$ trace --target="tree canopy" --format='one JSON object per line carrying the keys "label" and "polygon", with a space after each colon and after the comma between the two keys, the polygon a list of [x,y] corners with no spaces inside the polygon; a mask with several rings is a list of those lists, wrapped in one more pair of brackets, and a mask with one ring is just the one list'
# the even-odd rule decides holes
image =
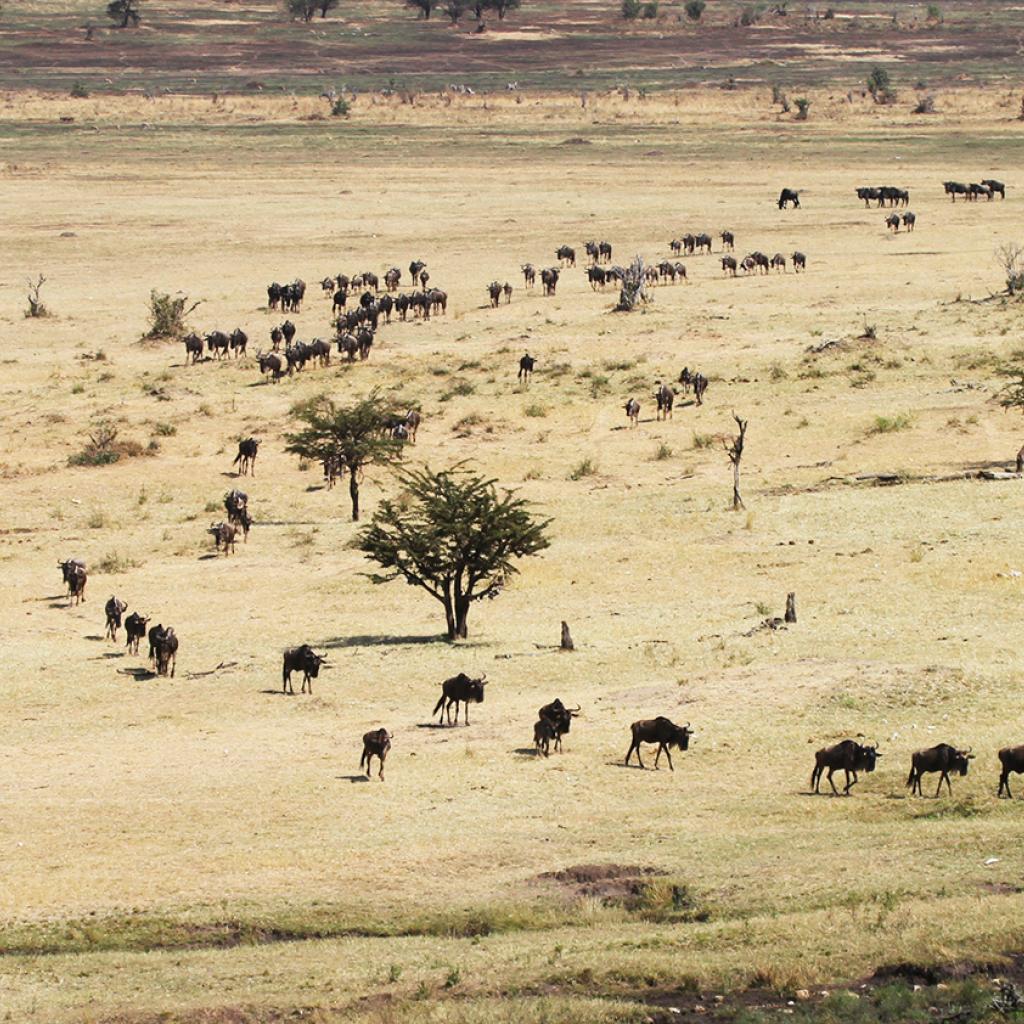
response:
{"label": "tree canopy", "polygon": [[321,462],[332,460],[339,475],[348,472],[353,521],[359,521],[359,490],[364,468],[372,464],[381,465],[394,463],[403,457],[404,442],[391,436],[394,422],[403,418],[395,404],[374,391],[364,399],[350,406],[338,406],[329,396],[321,395],[297,405],[291,410],[291,416],[303,426],[299,431],[286,435],[286,450],[310,461]]}
{"label": "tree canopy", "polygon": [[401,579],[426,591],[444,606],[449,640],[467,637],[467,617],[473,602],[498,596],[518,571],[515,561],[538,553],[550,545],[546,533],[550,520],[534,517],[527,502],[508,490],[498,490],[496,482],[459,465],[436,473],[428,467],[404,471],[400,478],[405,490],[396,500],[385,499],[359,537],[359,548],[385,571],[369,575],[374,584]]}
{"label": "tree canopy", "polygon": [[129,24],[137,27],[141,20],[141,14],[139,8],[139,0],[110,0],[106,8],[107,16],[117,23],[119,28],[126,28]]}

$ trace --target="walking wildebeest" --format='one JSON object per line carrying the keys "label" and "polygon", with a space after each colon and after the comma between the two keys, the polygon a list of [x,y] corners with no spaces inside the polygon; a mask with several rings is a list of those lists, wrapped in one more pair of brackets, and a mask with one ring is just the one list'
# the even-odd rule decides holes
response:
{"label": "walking wildebeest", "polygon": [[327,659],[325,655],[318,655],[309,644],[304,644],[299,647],[286,650],[283,655],[282,682],[282,691],[295,695],[291,680],[292,671],[303,671],[303,680],[300,693],[309,692],[312,696],[312,679],[317,678],[321,667]]}
{"label": "walking wildebeest", "polygon": [[700,407],[703,403],[703,398],[708,386],[708,380],[701,372],[694,372],[692,379],[692,384],[695,397],[696,405]]}
{"label": "walking wildebeest", "polygon": [[802,252],[794,251],[791,256],[791,258],[795,272],[799,272],[806,269],[806,256]]}
{"label": "walking wildebeest", "polygon": [[255,476],[254,467],[261,440],[251,437],[238,441],[238,453],[233,461],[232,465],[239,465],[239,475],[250,475]]}
{"label": "walking wildebeest", "polygon": [[947,789],[951,796],[951,788],[949,776],[950,771],[958,772],[962,776],[967,776],[969,760],[974,758],[970,748],[961,750],[948,744],[943,743],[933,747],[915,752],[912,756],[912,766],[906,784],[913,792],[922,795],[921,782],[923,774],[937,772],[941,773],[935,796],[939,795],[943,780],[947,785]]}
{"label": "walking wildebeest", "polygon": [[433,709],[433,713],[440,712],[439,723],[443,724],[446,712],[448,725],[452,725],[451,718],[451,707],[455,705],[455,723],[457,726],[460,704],[465,704],[465,726],[469,725],[468,709],[471,702],[483,703],[486,683],[486,673],[476,680],[462,673],[443,681],[441,697]]}
{"label": "walking wildebeest", "polygon": [[246,354],[246,350],[248,341],[248,335],[240,328],[236,328],[229,337],[230,349],[234,352],[235,358]]}
{"label": "walking wildebeest", "polygon": [[225,494],[223,502],[224,507],[227,514],[229,523],[240,523],[243,512],[247,511],[248,495],[236,488],[234,488]]}
{"label": "walking wildebeest", "polygon": [[428,282],[430,278],[430,275],[426,269],[420,271],[418,278],[421,288],[425,290]]}
{"label": "walking wildebeest", "polygon": [[997,754],[1001,765],[1001,771],[997,796],[1002,797],[1004,790],[1007,797],[1012,799],[1009,782],[1009,775],[1013,773],[1024,774],[1024,746],[1002,748]]}
{"label": "walking wildebeest", "polygon": [[327,277],[321,280],[321,289],[324,294],[329,294],[335,289],[335,280],[331,277]]}
{"label": "walking wildebeest", "polygon": [[984,196],[990,202],[993,197],[992,191],[987,185],[976,183],[970,183],[968,187],[968,198],[972,200],[976,201],[979,196]]}
{"label": "walking wildebeest", "polygon": [[902,218],[904,228],[909,232],[913,232],[916,222],[916,215],[912,212],[905,212]]}
{"label": "walking wildebeest", "polygon": [[416,437],[422,418],[421,412],[416,409],[410,409],[405,416],[405,424],[410,442],[416,444]]}
{"label": "walking wildebeest", "polygon": [[[280,327],[277,326],[271,329],[270,336],[272,343],[272,348],[274,352],[279,351],[281,343],[283,340],[283,333]],[[257,356],[259,357],[260,353],[258,351]]]}
{"label": "walking wildebeest", "polygon": [[116,640],[117,629],[121,626],[122,616],[127,608],[127,604],[119,599],[115,596],[111,596],[105,605],[106,627],[106,631],[105,636],[112,640]]}
{"label": "walking wildebeest", "polygon": [[137,612],[132,612],[125,620],[126,638],[126,645],[130,653],[138,655],[140,641],[145,635],[149,617],[143,617]]}
{"label": "walking wildebeest", "polygon": [[491,308],[497,308],[499,304],[502,288],[501,284],[497,281],[492,281],[488,286],[489,299]]}
{"label": "walking wildebeest", "polygon": [[397,267],[392,267],[384,275],[385,286],[389,292],[397,292],[401,281],[401,270]]}
{"label": "walking wildebeest", "polygon": [[885,219],[886,227],[896,233],[898,233],[901,221],[900,215],[894,212],[888,215]]}
{"label": "walking wildebeest", "polygon": [[687,750],[692,733],[690,727],[690,722],[680,728],[667,718],[660,716],[655,719],[634,722],[631,726],[632,742],[625,759],[625,764],[628,765],[632,754],[636,752],[639,768],[644,768],[640,753],[640,743],[658,743],[658,748],[655,761],[655,769],[657,769],[662,751],[667,755],[670,770],[674,771],[670,751],[672,745],[683,751]]}
{"label": "walking wildebeest", "polygon": [[280,357],[274,353],[268,354],[257,353],[257,362],[260,370],[261,376],[265,376],[269,372],[274,383],[278,382],[282,375],[282,363]]}
{"label": "walking wildebeest", "polygon": [[218,552],[223,544],[225,555],[230,555],[234,550],[237,530],[234,525],[222,522],[220,523],[211,525],[207,532],[215,538],[215,546]]}
{"label": "walking wildebeest", "polygon": [[506,303],[506,304],[510,304],[513,291],[512,285],[507,280],[503,285],[502,290]]}
{"label": "walking wildebeest", "polygon": [[544,295],[551,296],[555,296],[559,275],[559,269],[554,267],[541,270],[541,277]]}
{"label": "walking wildebeest", "polygon": [[778,202],[778,206],[779,210],[787,208],[789,203],[793,204],[794,208],[800,208],[799,191],[787,188],[782,188]]}
{"label": "walking wildebeest", "polygon": [[538,720],[534,728],[534,742],[538,752],[547,758],[552,742],[556,751],[561,752],[562,748],[561,737],[570,731],[572,719],[580,714],[579,704],[575,709],[568,708],[557,698],[552,702],[540,708],[538,712]]}
{"label": "walking wildebeest", "polygon": [[230,337],[222,331],[216,330],[206,335],[206,341],[208,350],[220,359],[227,355],[230,345]]}
{"label": "walking wildebeest", "polygon": [[785,272],[786,268],[786,259],[784,255],[777,252],[771,259],[771,266],[777,271]]}
{"label": "walking wildebeest", "polygon": [[576,266],[576,254],[574,249],[567,245],[561,245],[556,251],[556,258],[570,266]]}
{"label": "walking wildebeest", "polygon": [[845,771],[845,785],[844,794],[848,795],[853,785],[857,783],[857,771],[874,772],[877,757],[882,756],[875,746],[862,745],[851,739],[846,739],[837,744],[818,750],[815,755],[815,766],[810,780],[815,794],[819,793],[820,780],[823,772],[827,769],[827,778],[834,795],[838,795],[833,779],[834,772],[840,770]]}
{"label": "walking wildebeest", "polygon": [[986,186],[990,189],[990,193],[993,194],[997,193],[1000,194],[1001,199],[1005,199],[1005,184],[994,179],[982,179],[981,184]]}
{"label": "walking wildebeest", "polygon": [[363,737],[363,751],[360,763],[360,769],[364,767],[368,778],[372,776],[371,765],[372,758],[376,756],[379,760],[379,779],[383,781],[384,764],[387,754],[391,747],[392,738],[384,727],[366,733]]}
{"label": "walking wildebeest", "polygon": [[740,263],[740,269],[743,269],[745,274],[749,274],[757,270],[757,263],[752,255],[744,256]]}
{"label": "walking wildebeest", "polygon": [[186,353],[186,360],[190,357],[193,365],[202,359],[203,349],[203,340],[192,331],[183,340]]}
{"label": "walking wildebeest", "polygon": [[535,284],[536,274],[536,268],[531,264],[528,263],[521,266],[521,271],[524,277],[524,286],[531,289]]}
{"label": "walking wildebeest", "polygon": [[734,233],[731,231],[722,231],[720,235],[723,247],[723,251],[728,250],[734,250],[735,247],[734,242]]}
{"label": "walking wildebeest", "polygon": [[297,328],[295,324],[287,319],[279,326],[284,339],[286,346],[290,346],[295,336]]}
{"label": "walking wildebeest", "polygon": [[282,297],[282,290],[280,284],[275,282],[267,287],[268,305],[268,309],[273,310],[277,309]]}
{"label": "walking wildebeest", "polygon": [[528,384],[531,378],[537,360],[527,352],[521,358],[519,362],[518,380]]}
{"label": "walking wildebeest", "polygon": [[178,648],[178,639],[173,628],[169,627],[164,628],[162,624],[149,630],[150,658],[155,664],[157,675],[174,677],[176,665],[176,655]]}
{"label": "walking wildebeest", "polygon": [[600,241],[598,244],[598,261],[603,262],[610,263],[613,251],[610,243],[606,241]]}
{"label": "walking wildebeest", "polygon": [[879,201],[880,206],[880,194],[878,188],[870,187],[860,187],[856,189],[856,195],[865,202],[865,207],[869,207],[869,201],[874,200]]}
{"label": "walking wildebeest", "polygon": [[598,260],[598,247],[596,241],[591,240],[584,243],[584,249],[586,254],[596,264]]}
{"label": "walking wildebeest", "polygon": [[425,262],[417,259],[412,261],[409,266],[409,272],[414,284],[420,273],[426,266]]}
{"label": "walking wildebeest", "polygon": [[347,299],[348,293],[346,289],[339,289],[334,292],[332,299],[332,316],[336,316],[340,310],[344,309],[347,305]]}
{"label": "walking wildebeest", "polygon": [[657,419],[659,420],[672,418],[675,393],[669,385],[660,381],[656,381],[656,387],[655,398],[657,406]]}
{"label": "walking wildebeest", "polygon": [[732,276],[735,277],[737,272],[737,260],[732,256],[726,256],[721,258],[721,263],[723,272]]}
{"label": "walking wildebeest", "polygon": [[672,239],[669,244],[671,253],[674,255],[681,255],[682,251],[682,241],[678,239]]}
{"label": "walking wildebeest", "polygon": [[640,411],[640,404],[636,399],[631,397],[626,403],[624,407],[630,426],[634,428],[638,426]]}
{"label": "walking wildebeest", "polygon": [[712,240],[710,235],[703,232],[695,236],[694,242],[697,253],[705,252],[710,255],[712,248]]}
{"label": "walking wildebeest", "polygon": [[596,291],[598,287],[603,288],[607,280],[607,276],[603,267],[595,265],[587,268],[587,277],[592,289]]}
{"label": "walking wildebeest", "polygon": [[968,186],[962,183],[950,181],[945,181],[943,185],[945,193],[950,195],[951,201],[955,203],[957,195],[962,195],[968,199]]}
{"label": "walking wildebeest", "polygon": [[69,604],[77,604],[85,600],[84,594],[87,582],[87,572],[85,563],[77,558],[56,563],[62,572],[62,577],[68,589]]}

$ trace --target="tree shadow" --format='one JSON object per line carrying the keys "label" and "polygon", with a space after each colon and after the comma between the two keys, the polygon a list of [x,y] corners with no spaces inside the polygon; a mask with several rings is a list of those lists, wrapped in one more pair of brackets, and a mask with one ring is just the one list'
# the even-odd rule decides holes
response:
{"label": "tree shadow", "polygon": [[367,783],[371,781],[365,774],[361,774],[357,775],[349,775],[337,776],[336,779],[343,781],[347,781],[351,783]]}
{"label": "tree shadow", "polygon": [[199,556],[197,560],[203,561],[208,560],[216,559],[220,556],[216,553],[210,553]]}
{"label": "tree shadow", "polygon": [[512,753],[523,756],[531,756],[535,758],[541,757],[540,751],[539,751],[534,747],[523,747],[519,748],[515,748]]}
{"label": "tree shadow", "polygon": [[441,634],[427,635],[397,636],[393,635],[360,635],[345,637],[337,637],[323,643],[324,647],[328,649],[350,648],[355,647],[397,646],[447,642],[447,637]]}
{"label": "tree shadow", "polygon": [[94,660],[100,660],[119,659],[125,657],[125,652],[108,652],[99,656],[99,659],[91,659]]}
{"label": "tree shadow", "polygon": [[107,639],[105,635],[91,634],[85,636],[84,639],[91,641],[96,641],[101,642]]}
{"label": "tree shadow", "polygon": [[444,723],[431,721],[426,723],[416,723],[416,728],[422,729],[441,730],[446,730],[459,728],[461,726],[452,725],[450,726]]}
{"label": "tree shadow", "polygon": [[52,609],[57,609],[75,607],[65,598],[56,598],[52,599],[45,599],[50,602],[48,607]]}

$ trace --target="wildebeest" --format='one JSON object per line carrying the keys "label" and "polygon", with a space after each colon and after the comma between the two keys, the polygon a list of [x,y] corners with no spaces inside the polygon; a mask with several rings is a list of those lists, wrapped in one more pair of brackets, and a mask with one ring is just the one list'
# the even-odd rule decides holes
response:
{"label": "wildebeest", "polygon": [[598,287],[603,288],[607,280],[607,276],[604,269],[605,268],[595,265],[587,268],[587,277],[592,289],[596,291]]}
{"label": "wildebeest", "polygon": [[558,247],[555,254],[557,259],[570,266],[576,266],[576,254],[574,249],[567,245],[563,245]]}
{"label": "wildebeest", "polygon": [[777,252],[771,259],[771,267],[778,271],[785,272],[787,263],[786,258],[783,254]]}
{"label": "wildebeest", "polygon": [[247,511],[248,495],[237,488],[233,488],[232,490],[226,493],[223,500],[223,504],[228,517],[228,523],[239,523],[243,512]]}
{"label": "wildebeest", "polygon": [[791,202],[795,208],[800,208],[799,191],[787,188],[783,188],[778,199],[778,206],[779,210],[787,208]]}
{"label": "wildebeest", "polygon": [[452,725],[451,716],[451,707],[455,705],[455,722],[457,726],[460,704],[465,704],[465,726],[469,725],[468,709],[471,702],[483,703],[486,681],[486,673],[474,680],[462,672],[455,676],[445,680],[442,684],[442,694],[432,713],[440,712],[439,723],[443,724],[446,712],[448,725]]}
{"label": "wildebeest", "polygon": [[703,398],[708,386],[708,380],[701,372],[695,372],[692,377],[692,383],[696,404],[700,407],[703,403]]}
{"label": "wildebeest", "polygon": [[436,288],[432,288],[427,295],[431,313],[435,315],[442,315],[446,314],[448,296],[446,291]]}
{"label": "wildebeest", "polygon": [[1006,797],[1012,799],[1009,783],[1009,774],[1014,773],[1024,773],[1024,746],[1002,748],[997,754],[1001,765],[1001,771],[997,796],[1002,797],[1005,790]]}
{"label": "wildebeest", "polygon": [[732,256],[726,256],[721,258],[721,263],[723,272],[732,276],[735,277],[737,272],[737,260]]}
{"label": "wildebeest", "polygon": [[282,363],[280,357],[274,353],[267,354],[257,353],[257,361],[262,377],[269,373],[273,382],[277,383],[282,375]]}
{"label": "wildebeest", "polygon": [[513,291],[512,285],[507,280],[503,285],[502,290],[506,303],[506,304],[510,304]]}
{"label": "wildebeest", "polygon": [[912,212],[905,212],[902,218],[904,228],[909,232],[913,232],[916,222],[916,215]]}
{"label": "wildebeest", "polygon": [[695,249],[695,235],[688,233],[682,237],[682,244],[686,253],[693,254]]}
{"label": "wildebeest", "polygon": [[598,246],[596,241],[591,240],[584,243],[584,249],[588,257],[595,263],[598,261]]}
{"label": "wildebeest", "polygon": [[295,336],[297,328],[295,324],[291,321],[286,319],[280,326],[280,329],[284,339],[286,346],[291,344]]}
{"label": "wildebeest", "polygon": [[149,630],[150,658],[155,664],[157,675],[174,677],[176,665],[176,654],[179,646],[177,637],[173,628],[169,627],[164,628],[162,624]]}
{"label": "wildebeest", "polygon": [[490,305],[493,309],[498,307],[502,290],[502,285],[497,281],[492,281],[488,286]]}
{"label": "wildebeest", "polygon": [[660,381],[656,381],[656,388],[655,397],[657,408],[657,419],[659,420],[672,418],[675,393],[669,385]]}
{"label": "wildebeest", "polygon": [[227,355],[230,345],[230,337],[222,331],[216,330],[206,335],[206,341],[208,350],[220,359]]}
{"label": "wildebeest", "polygon": [[860,187],[856,189],[856,195],[865,202],[865,207],[869,207],[869,200],[877,200],[881,206],[880,199],[879,189],[872,187]]}
{"label": "wildebeest", "polygon": [[426,269],[424,269],[419,272],[418,278],[421,288],[426,289],[427,283],[430,279],[430,275]]}
{"label": "wildebeest", "polygon": [[963,195],[966,199],[968,196],[968,186],[962,183],[951,181],[945,181],[943,185],[945,193],[950,195],[951,201],[955,203],[957,195]]}
{"label": "wildebeest", "polygon": [[898,233],[901,221],[900,215],[894,212],[888,215],[885,219],[886,227],[896,233]]}
{"label": "wildebeest", "polygon": [[211,524],[207,531],[215,540],[215,546],[218,552],[223,544],[225,555],[230,555],[234,550],[237,530],[235,526],[229,523],[220,522],[216,524]]}
{"label": "wildebeest", "polygon": [[534,286],[536,277],[536,268],[531,264],[528,263],[521,266],[521,271],[524,277],[524,283],[527,288],[531,288]]}
{"label": "wildebeest", "polygon": [[338,312],[346,307],[348,294],[347,289],[339,289],[334,292],[332,299],[332,316],[337,315]]}
{"label": "wildebeest", "polygon": [[422,420],[422,415],[420,411],[414,408],[409,410],[406,414],[404,421],[405,426],[408,432],[408,437],[411,443],[415,444],[417,432]]}
{"label": "wildebeest", "polygon": [[519,363],[518,380],[528,384],[531,378],[537,360],[526,352],[520,359]]}
{"label": "wildebeest", "polygon": [[993,197],[992,190],[986,185],[978,183],[970,183],[968,186],[968,191],[967,195],[969,199],[976,201],[979,196],[983,196],[990,202]]}
{"label": "wildebeest", "polygon": [[[271,329],[270,335],[273,351],[278,351],[283,340],[283,332],[279,326],[276,326]],[[258,352],[256,356],[260,356]]]}
{"label": "wildebeest", "polygon": [[105,605],[106,627],[105,636],[112,640],[116,640],[117,629],[120,628],[123,614],[127,608],[127,604],[119,599],[115,596],[111,596]]}
{"label": "wildebeest", "polygon": [[277,309],[281,299],[281,285],[275,282],[267,287],[268,305],[268,309],[273,310]]}
{"label": "wildebeest", "polygon": [[229,337],[230,348],[234,352],[235,358],[246,354],[246,350],[248,341],[248,335],[240,328],[236,328]]}
{"label": "wildebeest", "polygon": [[698,253],[703,252],[710,254],[712,249],[712,240],[710,235],[702,232],[696,235],[694,240],[695,248]]}
{"label": "wildebeest", "polygon": [[238,453],[233,461],[232,465],[239,465],[239,475],[250,475],[255,476],[254,468],[260,444],[260,440],[250,436],[238,442]]}
{"label": "wildebeest", "polygon": [[392,738],[384,727],[364,734],[363,739],[363,751],[360,763],[360,769],[364,767],[368,778],[372,776],[371,765],[372,758],[376,756],[379,760],[379,778],[383,781],[384,764],[387,754],[391,747]]}
{"label": "wildebeest", "polygon": [[628,418],[630,427],[637,427],[639,422],[640,404],[636,399],[631,397],[625,404],[624,408]]}
{"label": "wildebeest", "polygon": [[749,255],[753,259],[758,270],[762,270],[765,274],[769,273],[770,265],[770,261],[766,254],[759,251],[755,251]]}
{"label": "wildebeest", "polygon": [[126,640],[126,646],[130,652],[138,656],[139,644],[146,633],[146,627],[150,618],[143,617],[137,612],[133,612],[125,618]]}
{"label": "wildebeest", "polygon": [[990,190],[990,196],[996,193],[1000,194],[1001,199],[1005,199],[1005,184],[995,179],[982,179],[981,184],[987,186]]}
{"label": "wildebeest", "polygon": [[745,274],[749,274],[757,270],[757,263],[752,255],[747,255],[739,263],[740,269],[743,269]]}
{"label": "wildebeest", "polygon": [[799,272],[806,269],[806,256],[802,252],[794,251],[791,256],[793,267],[795,272]]}
{"label": "wildebeest", "polygon": [[819,793],[820,780],[823,772],[827,769],[827,778],[834,795],[838,795],[833,779],[834,772],[840,770],[845,771],[845,785],[844,792],[847,796],[853,785],[857,783],[857,771],[874,772],[877,757],[883,756],[877,751],[877,745],[871,746],[859,744],[855,740],[847,739],[837,744],[818,750],[815,755],[815,764],[810,781],[815,793]]}
{"label": "wildebeest", "polygon": [[87,572],[85,563],[77,558],[56,563],[62,572],[62,577],[68,589],[69,604],[77,604],[85,600],[84,594],[87,582]]}
{"label": "wildebeest", "polygon": [[312,679],[318,678],[320,669],[326,660],[326,655],[317,654],[310,645],[304,644],[299,647],[286,650],[283,655],[282,680],[282,691],[295,695],[291,680],[292,671],[303,671],[303,680],[300,693],[309,692],[312,696]]}
{"label": "wildebeest", "polygon": [[412,261],[409,266],[409,272],[414,283],[420,273],[426,266],[425,262],[417,259]]}
{"label": "wildebeest", "polygon": [[682,241],[678,239],[672,239],[669,244],[671,253],[675,255],[680,255],[682,252]]}
{"label": "wildebeest", "polygon": [[397,267],[392,267],[384,275],[385,286],[389,292],[397,292],[401,279],[401,270]]}
{"label": "wildebeest", "polygon": [[975,758],[969,748],[962,750],[944,743],[916,752],[912,755],[912,766],[906,784],[911,789],[912,795],[916,793],[922,796],[921,782],[923,774],[937,772],[941,773],[935,796],[939,795],[943,780],[947,785],[947,789],[951,796],[950,771],[957,772],[962,776],[966,776],[968,772],[969,760]]}
{"label": "wildebeest", "polygon": [[666,717],[660,716],[652,720],[643,720],[635,722],[631,725],[632,741],[624,762],[628,766],[632,753],[636,752],[639,767],[644,768],[640,753],[640,743],[655,743],[659,746],[655,761],[656,770],[662,751],[667,755],[670,770],[674,771],[670,751],[672,745],[683,751],[687,750],[692,733],[689,723],[681,727],[676,725]]}
{"label": "wildebeest", "polygon": [[734,250],[735,246],[734,243],[734,233],[726,230],[721,232],[720,236],[724,250]]}
{"label": "wildebeest", "polygon": [[534,727],[534,742],[538,752],[548,757],[552,743],[556,751],[560,752],[562,748],[561,737],[570,731],[572,718],[579,716],[580,705],[573,709],[567,708],[559,698],[552,702],[540,708],[538,712],[538,719]]}
{"label": "wildebeest", "polygon": [[555,267],[543,269],[541,272],[541,277],[544,295],[549,296],[555,295],[559,276],[559,269]]}
{"label": "wildebeest", "polygon": [[326,277],[320,281],[323,294],[329,294],[334,290],[335,286],[334,278],[330,277]]}
{"label": "wildebeest", "polygon": [[677,277],[687,281],[687,273],[685,265],[678,261],[673,264],[676,276]]}
{"label": "wildebeest", "polygon": [[187,360],[190,356],[192,364],[194,364],[202,359],[203,349],[203,340],[193,332],[185,336],[183,340]]}

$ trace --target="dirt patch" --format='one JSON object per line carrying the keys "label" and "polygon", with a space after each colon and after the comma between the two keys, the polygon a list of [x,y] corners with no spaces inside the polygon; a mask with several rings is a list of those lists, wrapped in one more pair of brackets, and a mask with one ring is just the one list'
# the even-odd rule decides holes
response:
{"label": "dirt patch", "polygon": [[668,873],[656,868],[633,865],[601,864],[572,866],[555,872],[547,872],[537,876],[537,881],[557,884],[564,892],[578,898],[586,897],[599,899],[608,904],[629,906],[637,903],[644,894],[650,879],[664,876]]}

